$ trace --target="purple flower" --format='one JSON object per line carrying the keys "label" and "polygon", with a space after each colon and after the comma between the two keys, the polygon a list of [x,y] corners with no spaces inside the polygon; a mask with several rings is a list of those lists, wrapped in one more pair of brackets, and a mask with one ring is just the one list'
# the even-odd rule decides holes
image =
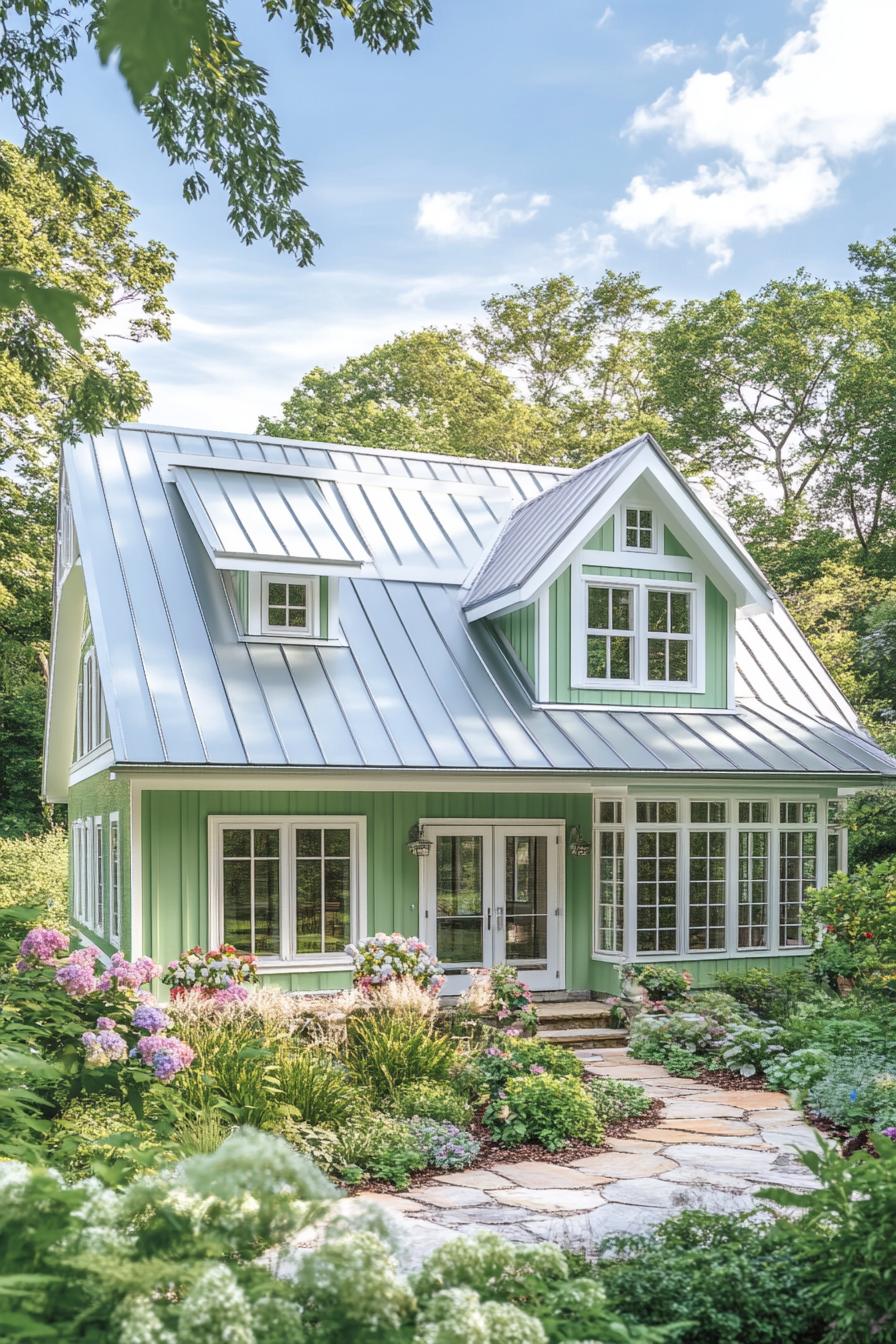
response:
{"label": "purple flower", "polygon": [[69,948],[69,937],[54,928],[36,927],[29,931],[20,945],[17,969],[22,972],[41,966],[54,964],[57,952],[67,952]]}
{"label": "purple flower", "polygon": [[896,1126],[890,1126],[885,1128],[881,1131],[883,1135],[896,1142]]}
{"label": "purple flower", "polygon": [[146,1003],[142,1003],[135,1008],[132,1017],[132,1023],[139,1030],[154,1034],[166,1031],[170,1025],[169,1017],[159,1006]]}
{"label": "purple flower", "polygon": [[545,1068],[541,1064],[533,1063],[530,1067],[530,1073],[533,1075],[545,1074]]}
{"label": "purple flower", "polygon": [[98,1018],[96,1024],[98,1029],[108,1031],[113,1031],[116,1027],[116,1023],[114,1019],[104,1016]]}
{"label": "purple flower", "polygon": [[188,1067],[193,1061],[195,1054],[191,1047],[176,1037],[155,1034],[139,1038],[135,1052],[145,1064],[151,1066],[158,1081],[168,1082],[179,1072]]}
{"label": "purple flower", "polygon": [[521,1026],[512,1026],[504,1029],[504,1034],[509,1037],[519,1037],[523,1034]]}
{"label": "purple flower", "polygon": [[[87,1031],[82,1034],[81,1041],[85,1048],[85,1063],[88,1068],[105,1067],[114,1062],[119,1062],[127,1058],[127,1042],[113,1029],[103,1029],[98,1032]],[[111,1019],[99,1019],[97,1025],[102,1023]]]}
{"label": "purple flower", "polygon": [[213,996],[213,1002],[220,1005],[225,1005],[231,1003],[245,1002],[249,996],[249,991],[245,986],[237,983],[231,982],[224,988],[217,990]]}
{"label": "purple flower", "polygon": [[150,957],[142,956],[130,963],[120,952],[115,952],[112,957],[109,965],[100,978],[99,988],[103,990],[128,988],[136,990],[161,974],[161,968]]}
{"label": "purple flower", "polygon": [[72,952],[66,962],[57,969],[54,980],[70,997],[77,998],[83,997],[95,991],[98,985],[94,970],[97,953],[95,948],[89,947]]}

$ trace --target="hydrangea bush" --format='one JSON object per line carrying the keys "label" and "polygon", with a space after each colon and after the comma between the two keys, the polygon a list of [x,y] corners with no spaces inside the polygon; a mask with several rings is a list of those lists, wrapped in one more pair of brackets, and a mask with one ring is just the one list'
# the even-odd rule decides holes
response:
{"label": "hydrangea bush", "polygon": [[537,1014],[530,989],[520,978],[517,968],[505,964],[490,967],[470,969],[471,983],[462,996],[458,1008],[458,1018],[489,1016],[497,1019],[498,1026],[508,1037],[533,1035],[537,1028]]}
{"label": "hydrangea bush", "polygon": [[351,944],[345,949],[353,962],[353,982],[358,989],[368,992],[393,980],[407,977],[432,994],[439,993],[445,978],[443,969],[426,943],[415,937],[405,938],[398,931],[391,934],[377,933],[358,945]]}

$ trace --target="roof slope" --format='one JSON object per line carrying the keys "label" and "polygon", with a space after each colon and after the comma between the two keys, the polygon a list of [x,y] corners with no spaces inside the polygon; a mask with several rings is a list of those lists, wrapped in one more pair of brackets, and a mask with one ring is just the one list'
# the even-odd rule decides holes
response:
{"label": "roof slope", "polygon": [[[444,517],[456,514],[481,555],[514,499],[531,498],[564,477],[555,469],[479,463],[431,456],[187,435],[125,427],[65,450],[66,468],[117,763],[309,768],[527,771],[896,774],[896,765],[862,733],[851,710],[782,609],[739,623],[737,712],[536,709],[486,622],[470,627],[462,611],[460,582],[439,581],[439,558],[451,534]],[[342,578],[340,608],[345,647],[240,641],[221,579],[170,475],[171,455],[205,456],[320,468],[353,523],[358,500],[366,505],[358,529],[378,571],[377,576]],[[403,566],[398,533],[413,538],[413,562]],[[424,490],[405,487],[409,479],[427,482]],[[494,496],[495,486],[507,496],[503,507]]]}

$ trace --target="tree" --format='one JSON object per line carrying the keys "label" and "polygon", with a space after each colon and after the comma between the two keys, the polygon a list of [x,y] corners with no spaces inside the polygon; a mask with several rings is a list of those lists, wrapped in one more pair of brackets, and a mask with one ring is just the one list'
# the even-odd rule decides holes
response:
{"label": "tree", "polygon": [[84,339],[80,353],[28,307],[0,313],[0,800],[0,832],[8,834],[40,826],[39,778],[46,665],[49,644],[58,449],[62,441],[85,431],[99,431],[106,422],[133,419],[150,403],[149,389],[116,347],[118,340],[168,339],[170,313],[164,292],[174,273],[174,256],[158,242],[141,243],[133,227],[137,215],[125,194],[94,174],[76,200],[64,192],[54,177],[8,143],[0,141],[0,265],[32,271],[51,284],[73,282],[84,297],[84,314],[94,334]]}
{"label": "tree", "polygon": [[304,439],[508,459],[541,460],[544,455],[539,410],[526,404],[505,375],[468,353],[460,331],[428,329],[401,335],[362,356],[347,359],[337,370],[311,369],[284,403],[279,417],[260,417],[258,432]]}
{"label": "tree", "polygon": [[830,286],[799,271],[790,279],[770,282],[751,298],[730,290],[708,301],[687,301],[652,337],[656,394],[668,423],[667,446],[687,470],[709,470],[729,496],[763,496],[791,527],[810,515],[848,529],[864,547],[893,517],[894,348],[892,318],[856,286]]}
{"label": "tree", "polygon": [[482,304],[486,318],[473,325],[470,337],[473,347],[488,362],[519,381],[532,404],[543,409],[552,432],[551,459],[579,466],[642,431],[662,433],[663,423],[654,399],[649,369],[648,334],[666,319],[672,304],[658,297],[658,288],[646,286],[637,273],[624,274],[608,271],[594,287],[582,288],[568,275],[553,276],[527,288],[517,285],[507,294],[495,294]]}

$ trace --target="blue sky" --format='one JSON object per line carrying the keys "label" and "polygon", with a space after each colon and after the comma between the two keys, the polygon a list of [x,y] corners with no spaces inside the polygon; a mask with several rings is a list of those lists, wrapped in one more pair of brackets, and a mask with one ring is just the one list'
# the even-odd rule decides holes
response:
{"label": "blue sky", "polygon": [[435,18],[415,56],[374,57],[342,31],[335,51],[308,59],[298,55],[288,23],[266,23],[259,0],[235,4],[246,50],[271,71],[271,93],[288,151],[302,159],[309,185],[300,206],[326,242],[313,269],[302,271],[261,243],[247,250],[229,230],[220,194],[188,207],[180,197],[180,175],[163,161],[113,71],[102,71],[92,53],[79,58],[61,112],[110,178],[128,191],[141,213],[140,232],[167,242],[178,254],[172,342],[128,350],[154,391],[149,421],[251,432],[260,413],[273,413],[307,368],[332,365],[404,329],[471,320],[482,298],[500,289],[565,269],[587,282],[607,267],[637,270],[672,297],[705,296],[731,286],[749,290],[800,265],[829,278],[846,277],[848,242],[874,239],[896,229],[893,150],[896,90],[890,67],[896,43],[895,0],[805,0],[801,3],[634,0],[434,0]]}

